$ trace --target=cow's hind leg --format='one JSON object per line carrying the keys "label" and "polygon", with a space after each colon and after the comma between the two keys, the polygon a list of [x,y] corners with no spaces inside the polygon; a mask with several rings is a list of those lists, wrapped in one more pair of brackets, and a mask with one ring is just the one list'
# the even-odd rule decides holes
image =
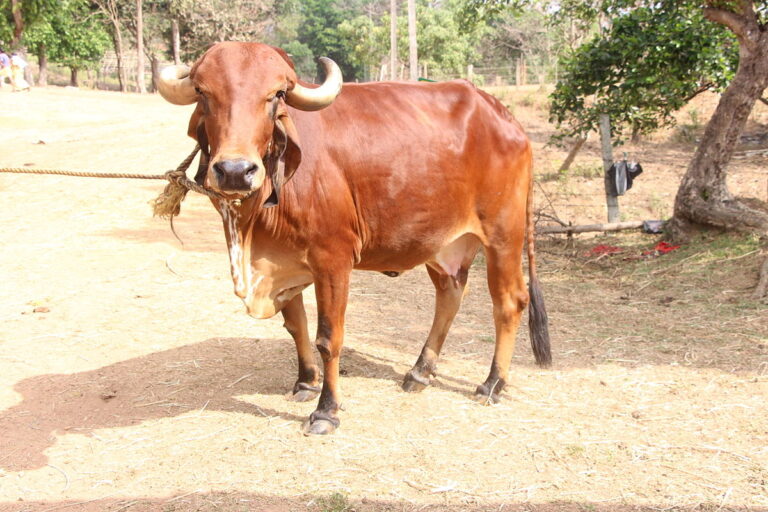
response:
{"label": "cow's hind leg", "polygon": [[298,293],[282,310],[285,327],[294,340],[296,347],[298,362],[298,377],[293,389],[292,399],[296,401],[307,401],[313,399],[320,391],[320,370],[315,362],[313,349],[310,340],[307,324],[307,319],[304,307],[302,294]]}
{"label": "cow's hind leg", "polygon": [[428,338],[414,367],[406,374],[403,384],[404,391],[420,391],[430,384],[430,379],[435,373],[437,360],[446,336],[461,303],[466,285],[469,268],[476,255],[480,245],[479,239],[473,233],[465,233],[441,249],[427,264],[427,269],[436,291],[435,314]]}
{"label": "cow's hind leg", "polygon": [[495,403],[508,380],[508,371],[515,345],[516,335],[522,312],[528,304],[529,298],[522,271],[522,245],[512,244],[502,249],[486,247],[488,282],[493,305],[493,313],[496,335],[494,356],[488,377],[484,383],[476,388],[476,398],[483,403]]}
{"label": "cow's hind leg", "polygon": [[460,306],[467,280],[469,263],[461,267],[454,278],[427,265],[427,270],[436,290],[435,313],[432,326],[425,344],[417,361],[413,367],[405,376],[402,386],[403,390],[410,392],[420,391],[430,384],[431,377],[435,375],[438,357],[449,329]]}

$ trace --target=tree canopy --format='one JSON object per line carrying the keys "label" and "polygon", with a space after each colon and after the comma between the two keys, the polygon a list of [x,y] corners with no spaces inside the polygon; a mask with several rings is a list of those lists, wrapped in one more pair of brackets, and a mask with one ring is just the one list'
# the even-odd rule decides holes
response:
{"label": "tree canopy", "polygon": [[[561,76],[552,95],[551,118],[560,128],[562,136],[582,136],[597,128],[599,115],[604,112],[611,116],[614,136],[620,140],[628,128],[637,133],[647,133],[674,121],[672,114],[700,92],[711,89],[722,90],[732,78],[738,61],[738,46],[734,36],[726,29],[705,19],[701,8],[685,2],[650,2],[639,7],[620,9],[607,26],[599,28],[592,38],[565,56],[562,62]],[[596,16],[597,12],[591,10],[582,13],[585,21]],[[614,12],[609,7],[603,7],[605,15]]]}
{"label": "tree canopy", "polygon": [[45,48],[48,58],[62,65],[75,69],[84,69],[97,65],[110,43],[110,38],[104,27],[104,21],[100,14],[91,11],[87,2],[83,0],[61,0],[57,9],[44,11],[24,33],[23,41],[31,51],[37,53],[41,46]]}

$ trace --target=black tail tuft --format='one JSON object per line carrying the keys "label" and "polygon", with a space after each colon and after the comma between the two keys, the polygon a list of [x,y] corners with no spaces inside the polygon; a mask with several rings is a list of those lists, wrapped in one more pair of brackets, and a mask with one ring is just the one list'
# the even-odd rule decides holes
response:
{"label": "black tail tuft", "polygon": [[550,367],[552,360],[550,346],[550,339],[548,329],[548,318],[539,282],[534,278],[529,281],[529,293],[530,297],[529,308],[529,329],[532,348],[537,364],[541,367]]}

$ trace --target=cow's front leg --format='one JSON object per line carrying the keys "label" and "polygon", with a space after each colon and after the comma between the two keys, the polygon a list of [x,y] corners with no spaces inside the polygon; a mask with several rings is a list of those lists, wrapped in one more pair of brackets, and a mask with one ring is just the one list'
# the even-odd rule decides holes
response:
{"label": "cow's front leg", "polygon": [[342,271],[330,272],[323,272],[315,281],[316,294],[318,309],[318,321],[316,345],[324,363],[323,385],[316,410],[311,414],[305,429],[305,434],[330,434],[339,426],[340,422],[337,415],[340,404],[340,399],[338,382],[339,378],[339,362],[343,341],[345,311],[348,297],[350,268]]}
{"label": "cow's front leg", "polygon": [[315,397],[320,391],[320,370],[315,361],[314,355],[310,341],[308,330],[306,313],[304,307],[302,294],[298,293],[282,310],[285,327],[294,340],[296,346],[298,363],[298,377],[292,391],[292,399],[301,402],[308,401]]}

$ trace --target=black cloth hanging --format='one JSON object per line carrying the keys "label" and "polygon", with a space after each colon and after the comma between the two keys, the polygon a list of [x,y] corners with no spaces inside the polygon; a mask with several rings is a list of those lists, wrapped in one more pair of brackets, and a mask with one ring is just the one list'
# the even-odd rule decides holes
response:
{"label": "black cloth hanging", "polygon": [[629,162],[625,159],[618,162],[614,162],[608,170],[608,176],[610,184],[610,192],[612,196],[621,196],[632,187],[633,180],[643,172],[641,165],[635,162]]}

